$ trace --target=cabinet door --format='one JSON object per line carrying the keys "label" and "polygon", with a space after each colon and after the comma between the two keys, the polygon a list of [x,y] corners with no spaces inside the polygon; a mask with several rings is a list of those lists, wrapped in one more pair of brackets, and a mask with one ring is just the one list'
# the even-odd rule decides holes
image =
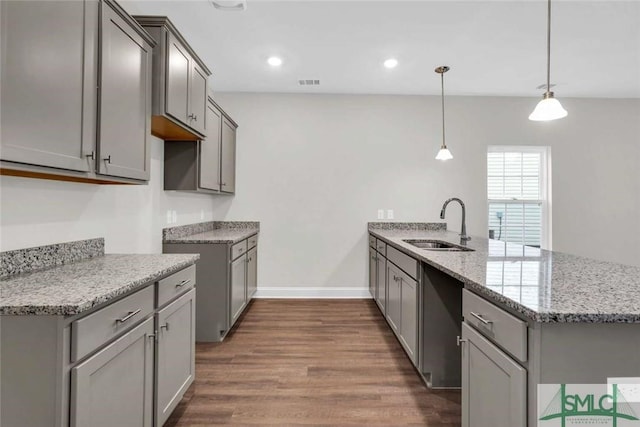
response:
{"label": "cabinet door", "polygon": [[376,299],[376,284],[377,262],[376,252],[374,248],[369,248],[369,290],[372,298]]}
{"label": "cabinet door", "polygon": [[418,289],[416,281],[403,274],[401,281],[401,319],[400,328],[401,326],[400,336],[406,350],[411,360],[416,364],[417,358],[416,350],[418,323],[417,309],[418,297]]}
{"label": "cabinet door", "polygon": [[462,347],[462,427],[526,427],[526,370],[465,323],[461,327],[463,340]]}
{"label": "cabinet door", "polygon": [[156,329],[158,334],[156,358],[156,425],[162,426],[179,403],[185,392],[194,380],[195,368],[195,289],[192,289],[156,314]]}
{"label": "cabinet door", "polygon": [[229,193],[235,193],[235,180],[236,158],[236,127],[229,121],[223,117],[222,132],[221,177],[221,191]]}
{"label": "cabinet door", "polygon": [[148,137],[150,131],[151,101],[151,69],[152,49],[136,31],[106,2],[101,2],[102,14],[100,108],[98,173],[107,175],[145,180],[149,180],[150,152]]}
{"label": "cabinet door", "polygon": [[94,151],[95,141],[97,62],[95,43],[97,39],[98,17],[97,2],[71,1],[0,1],[2,20],[0,34],[2,42],[1,67],[1,85],[0,159],[8,161],[80,171],[89,171],[93,169],[93,162],[88,156]]}
{"label": "cabinet door", "polygon": [[207,110],[207,78],[206,73],[197,66],[194,60],[192,60],[191,81],[189,92],[190,111],[189,114],[189,123],[192,128],[204,135],[206,135],[205,125]]}
{"label": "cabinet door", "polygon": [[392,328],[399,333],[401,326],[401,290],[402,278],[398,269],[391,263],[387,261],[387,293],[386,316]]}
{"label": "cabinet door", "polygon": [[386,258],[379,254],[377,254],[377,268],[376,281],[377,285],[376,300],[383,314],[385,313],[386,309],[387,278]]}
{"label": "cabinet door", "polygon": [[73,368],[71,373],[72,381],[70,414],[72,427],[110,427],[115,426],[146,427],[152,425],[154,342],[153,337],[154,327],[152,318],[144,322],[84,362]]}
{"label": "cabinet door", "polygon": [[248,258],[247,261],[247,302],[250,301],[257,290],[257,247],[255,247],[246,253]]}
{"label": "cabinet door", "polygon": [[207,105],[206,125],[207,139],[199,142],[200,149],[199,158],[199,187],[217,191],[220,191],[220,152],[222,117],[221,112],[211,104]]}
{"label": "cabinet door", "polygon": [[166,90],[165,107],[167,114],[184,124],[188,125],[188,117],[190,108],[189,101],[190,72],[191,58],[187,51],[173,35],[168,32],[167,37],[168,54],[166,60]]}
{"label": "cabinet door", "polygon": [[246,302],[246,270],[247,254],[245,254],[233,261],[231,269],[231,324],[233,325],[241,313],[245,306]]}

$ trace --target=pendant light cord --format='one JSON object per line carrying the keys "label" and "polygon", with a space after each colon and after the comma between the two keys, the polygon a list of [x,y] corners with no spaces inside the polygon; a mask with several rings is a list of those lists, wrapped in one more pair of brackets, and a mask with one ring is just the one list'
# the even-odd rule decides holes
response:
{"label": "pendant light cord", "polygon": [[441,91],[442,97],[441,95],[442,115],[442,121],[443,137],[442,148],[446,148],[445,137],[445,115],[444,94],[444,72],[442,72],[441,75]]}
{"label": "pendant light cord", "polygon": [[550,93],[550,69],[551,47],[551,0],[548,0],[548,5],[547,38],[547,93]]}

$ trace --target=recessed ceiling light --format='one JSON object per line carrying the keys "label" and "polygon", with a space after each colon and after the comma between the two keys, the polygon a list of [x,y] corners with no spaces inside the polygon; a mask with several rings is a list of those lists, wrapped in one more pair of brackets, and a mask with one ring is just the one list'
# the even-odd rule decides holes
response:
{"label": "recessed ceiling light", "polygon": [[281,63],[283,62],[281,58],[274,56],[268,58],[268,64],[274,67],[277,67],[283,64]]}
{"label": "recessed ceiling light", "polygon": [[384,66],[389,69],[395,68],[398,64],[398,63],[397,59],[393,58],[391,58],[384,61]]}

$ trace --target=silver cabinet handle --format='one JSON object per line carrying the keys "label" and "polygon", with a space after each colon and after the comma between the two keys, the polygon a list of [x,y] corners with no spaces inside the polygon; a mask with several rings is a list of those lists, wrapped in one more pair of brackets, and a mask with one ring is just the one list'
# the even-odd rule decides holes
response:
{"label": "silver cabinet handle", "polygon": [[175,285],[176,288],[181,288],[191,282],[191,280],[189,279],[185,280],[183,280],[183,281]]}
{"label": "silver cabinet handle", "polygon": [[493,323],[493,321],[485,319],[482,315],[474,312],[470,312],[470,316],[471,315],[481,322],[486,325],[492,325]]}
{"label": "silver cabinet handle", "polygon": [[116,319],[116,323],[123,323],[127,321],[136,315],[141,312],[141,309],[137,309],[137,310],[129,312],[126,316],[122,317],[123,318]]}
{"label": "silver cabinet handle", "polygon": [[462,343],[466,343],[467,341],[466,339],[462,339],[461,336],[457,336],[456,339],[457,346],[461,346]]}
{"label": "silver cabinet handle", "polygon": [[167,331],[169,331],[170,327],[169,322],[166,322],[164,326],[163,324],[160,328],[161,330],[164,329]]}
{"label": "silver cabinet handle", "polygon": [[87,158],[90,158],[91,160],[95,160],[95,158],[94,151],[93,151],[89,154],[85,154],[86,159]]}
{"label": "silver cabinet handle", "polygon": [[106,161],[105,162],[110,164],[111,162],[111,155],[110,155],[102,160]]}

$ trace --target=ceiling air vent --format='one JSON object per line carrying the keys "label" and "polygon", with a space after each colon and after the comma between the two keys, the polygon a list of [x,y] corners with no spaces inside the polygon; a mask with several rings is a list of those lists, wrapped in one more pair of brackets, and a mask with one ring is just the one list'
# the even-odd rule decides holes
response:
{"label": "ceiling air vent", "polygon": [[320,81],[319,80],[311,79],[301,79],[297,81],[300,86],[316,86],[320,85]]}
{"label": "ceiling air vent", "polygon": [[224,11],[244,11],[247,7],[246,0],[209,0],[210,3],[217,9]]}

